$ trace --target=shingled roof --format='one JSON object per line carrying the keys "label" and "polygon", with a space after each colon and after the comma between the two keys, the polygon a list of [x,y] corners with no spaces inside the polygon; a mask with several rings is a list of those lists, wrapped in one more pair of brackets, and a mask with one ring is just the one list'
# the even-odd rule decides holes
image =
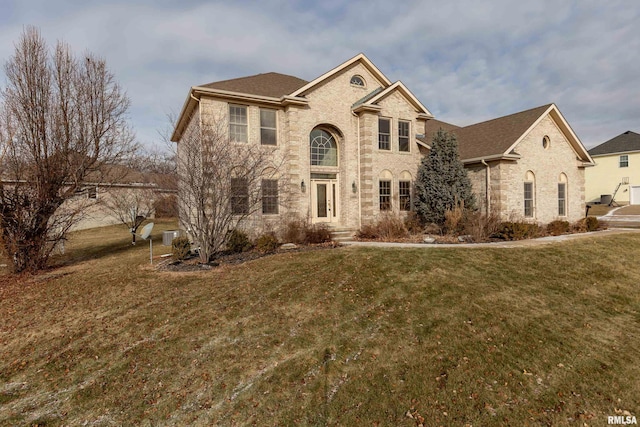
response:
{"label": "shingled roof", "polygon": [[589,150],[589,154],[592,156],[635,151],[640,151],[640,134],[631,131],[627,131]]}
{"label": "shingled roof", "polygon": [[441,128],[446,131],[455,133],[459,147],[460,158],[464,160],[505,154],[508,149],[529,129],[552,104],[542,106],[483,122],[463,127],[436,120],[427,120],[425,142],[430,145],[434,133]]}
{"label": "shingled roof", "polygon": [[505,154],[511,154],[506,152],[540,117],[552,104],[548,104],[543,106],[472,125],[468,126],[456,131],[459,143],[460,159],[470,159]]}
{"label": "shingled roof", "polygon": [[199,86],[201,87],[239,93],[278,98],[292,93],[299,89],[309,82],[293,76],[272,72],[244,77],[210,83]]}

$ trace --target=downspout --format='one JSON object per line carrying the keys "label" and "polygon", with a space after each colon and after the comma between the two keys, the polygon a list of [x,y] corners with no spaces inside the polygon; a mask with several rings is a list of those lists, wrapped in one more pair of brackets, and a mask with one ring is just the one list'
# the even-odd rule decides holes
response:
{"label": "downspout", "polygon": [[358,189],[357,187],[358,197],[358,229],[360,229],[362,225],[361,208],[361,157],[360,159],[361,153],[360,128],[360,116],[356,113],[352,111],[352,114],[357,117],[357,175]]}
{"label": "downspout", "polygon": [[491,201],[490,192],[490,167],[488,163],[483,159],[482,158],[481,163],[485,166],[486,184],[486,196],[485,194],[486,200],[486,216],[490,215],[490,205]]}

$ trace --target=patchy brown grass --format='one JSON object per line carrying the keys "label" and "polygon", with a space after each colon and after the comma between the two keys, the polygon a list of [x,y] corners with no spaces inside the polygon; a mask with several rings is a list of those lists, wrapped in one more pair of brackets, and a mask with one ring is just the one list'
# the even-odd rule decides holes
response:
{"label": "patchy brown grass", "polygon": [[[430,425],[606,425],[606,416],[626,409],[638,417],[640,388],[640,291],[640,272],[628,267],[640,257],[640,236],[587,237],[578,241],[531,248],[495,249],[372,249],[354,248],[279,254],[242,264],[196,273],[159,272],[148,266],[148,246],[129,247],[127,233],[120,239],[112,229],[77,234],[68,247],[78,249],[59,261],[65,264],[38,277],[25,277],[0,284],[0,425],[97,425],[415,425],[420,416]],[[154,249],[168,253],[159,243]]]}

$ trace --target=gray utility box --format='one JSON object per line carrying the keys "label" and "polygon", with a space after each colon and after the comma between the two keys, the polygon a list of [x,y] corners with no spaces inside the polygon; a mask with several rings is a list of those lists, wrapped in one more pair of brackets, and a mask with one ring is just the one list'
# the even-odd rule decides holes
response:
{"label": "gray utility box", "polygon": [[169,230],[163,232],[163,245],[166,246],[171,246],[172,244],[172,240],[180,236],[180,231],[178,230]]}

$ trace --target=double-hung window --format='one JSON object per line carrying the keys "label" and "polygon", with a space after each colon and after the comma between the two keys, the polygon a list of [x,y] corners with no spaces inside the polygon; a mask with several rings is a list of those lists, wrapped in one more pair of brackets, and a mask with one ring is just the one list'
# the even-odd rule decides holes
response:
{"label": "double-hung window", "polygon": [[391,180],[379,180],[379,202],[380,210],[382,211],[391,210]]}
{"label": "double-hung window", "polygon": [[247,119],[247,107],[244,106],[229,104],[229,128],[230,140],[233,142],[248,142]]}
{"label": "double-hung window", "polygon": [[232,214],[237,215],[249,214],[249,199],[248,184],[247,179],[243,178],[231,178],[231,192],[230,196],[231,210]]}
{"label": "double-hung window", "polygon": [[378,128],[379,132],[379,150],[391,150],[391,144],[390,140],[391,130],[391,120],[387,118],[379,118]]}
{"label": "double-hung window", "polygon": [[621,155],[619,158],[619,167],[621,168],[630,166],[629,165],[629,160],[628,155]]}
{"label": "double-hung window", "polygon": [[411,207],[411,181],[399,181],[399,202],[401,211],[409,211]]}
{"label": "double-hung window", "polygon": [[278,180],[262,179],[262,214],[278,214]]}
{"label": "double-hung window", "polygon": [[260,125],[261,145],[277,145],[277,131],[276,120],[277,114],[276,110],[268,109],[264,109],[260,108]]}
{"label": "double-hung window", "polygon": [[410,137],[409,139],[410,131],[410,122],[406,121],[398,121],[398,132],[399,152],[410,152]]}
{"label": "double-hung window", "polygon": [[558,184],[558,215],[561,216],[566,216],[566,184],[567,183],[561,182],[559,183]]}
{"label": "double-hung window", "polygon": [[533,182],[524,182],[524,217],[530,218],[534,216],[534,209],[533,186]]}

